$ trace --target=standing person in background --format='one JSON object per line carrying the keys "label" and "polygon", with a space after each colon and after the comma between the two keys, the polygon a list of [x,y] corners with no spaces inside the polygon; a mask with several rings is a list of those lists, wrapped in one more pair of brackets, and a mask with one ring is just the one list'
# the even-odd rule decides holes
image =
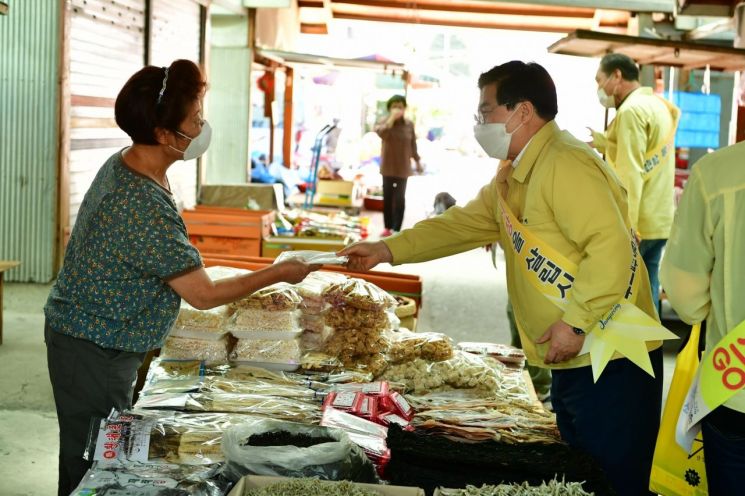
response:
{"label": "standing person in background", "polygon": [[604,107],[617,109],[616,116],[604,133],[591,130],[593,140],[591,145],[606,155],[606,160],[615,170],[628,193],[628,211],[631,224],[640,239],[640,251],[648,271],[653,294],[659,314],[659,265],[663,250],[671,229],[674,213],[674,182],[675,160],[674,138],[680,113],[679,109],[659,96],[653,94],[652,88],[640,86],[639,69],[631,58],[623,54],[611,53],[602,58],[595,78],[598,85],[598,98]]}
{"label": "standing person in background", "polygon": [[375,125],[375,130],[382,140],[381,161],[381,174],[383,178],[384,218],[385,229],[381,235],[385,237],[401,230],[405,208],[405,196],[408,177],[413,174],[411,160],[415,161],[417,173],[423,171],[416,145],[416,135],[413,122],[403,117],[407,105],[405,97],[399,95],[395,95],[387,101],[388,116]]}
{"label": "standing person in background", "polygon": [[[706,321],[706,350],[709,354],[724,337],[737,330],[740,338],[745,338],[745,330],[736,329],[745,319],[745,305],[742,300],[745,289],[745,189],[745,170],[742,166],[745,153],[745,143],[739,143],[705,156],[694,166],[681,198],[661,269],[661,279],[669,300],[681,319],[690,324]],[[745,485],[745,391],[741,389],[703,418],[701,427],[706,444],[705,453],[709,495],[713,496],[741,494]],[[743,365],[732,355],[732,377],[742,378]]]}
{"label": "standing person in background", "polygon": [[91,418],[107,416],[113,408],[121,411],[131,407],[134,382],[146,352],[159,348],[176,320],[182,298],[196,309],[208,309],[238,300],[259,289],[278,282],[297,283],[319,267],[292,260],[244,275],[212,281],[204,268],[200,253],[189,241],[184,223],[176,208],[166,171],[179,160],[192,160],[202,155],[210,145],[211,131],[201,112],[206,83],[200,68],[189,60],[177,60],[168,67],[145,66],[130,78],[119,93],[115,103],[115,123],[132,138],[132,145],[114,153],[101,167],[82,202],[62,266],[44,309],[48,369],[56,406],[60,435],[58,496],[67,496],[74,490],[92,463],[83,459]]}

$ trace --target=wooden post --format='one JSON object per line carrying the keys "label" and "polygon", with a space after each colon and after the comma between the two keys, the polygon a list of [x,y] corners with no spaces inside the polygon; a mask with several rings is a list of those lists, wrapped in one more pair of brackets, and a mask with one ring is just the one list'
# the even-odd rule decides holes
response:
{"label": "wooden post", "polygon": [[70,131],[71,123],[70,118],[71,96],[69,77],[70,71],[70,39],[71,11],[70,2],[63,2],[60,17],[60,33],[58,93],[58,125],[59,129],[57,147],[57,164],[58,168],[57,191],[57,206],[56,245],[54,257],[54,273],[56,273],[62,265],[69,232],[71,228],[70,223]]}
{"label": "wooden post", "polygon": [[284,101],[284,115],[283,138],[283,160],[285,168],[291,168],[292,164],[292,150],[293,128],[293,89],[294,69],[286,66],[285,71],[286,76],[285,80]]}

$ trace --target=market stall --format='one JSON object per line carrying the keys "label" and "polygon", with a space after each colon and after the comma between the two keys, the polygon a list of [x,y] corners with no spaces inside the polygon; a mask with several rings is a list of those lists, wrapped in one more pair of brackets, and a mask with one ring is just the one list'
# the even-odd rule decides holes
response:
{"label": "market stall", "polygon": [[[402,327],[396,313],[399,304],[393,296],[370,282],[333,271],[319,271],[295,285],[279,284],[265,288],[238,302],[208,310],[198,310],[184,303],[159,357],[150,364],[139,398],[131,411],[117,412],[93,422],[87,456],[96,462],[73,495],[112,494],[137,488],[139,494],[193,494],[206,496],[348,494],[372,495],[465,494],[455,491],[470,484],[492,484],[480,492],[473,488],[466,494],[587,494],[581,487],[603,494],[604,482],[594,464],[560,440],[554,416],[538,402],[523,368],[524,356],[519,349],[487,343],[455,343],[443,333],[416,333]],[[214,266],[207,269],[213,279],[244,273],[246,269]]]}

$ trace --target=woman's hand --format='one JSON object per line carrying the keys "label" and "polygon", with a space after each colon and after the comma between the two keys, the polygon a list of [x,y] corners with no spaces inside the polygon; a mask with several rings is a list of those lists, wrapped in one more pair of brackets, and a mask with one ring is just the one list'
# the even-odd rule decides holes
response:
{"label": "woman's hand", "polygon": [[381,263],[392,263],[393,257],[387,245],[381,241],[377,242],[361,242],[353,244],[337,253],[340,256],[348,256],[348,261],[346,265],[350,270],[363,272],[371,269]]}
{"label": "woman's hand", "polygon": [[291,259],[275,264],[275,266],[279,272],[281,281],[293,284],[301,282],[312,272],[321,268],[321,265],[308,264],[298,259]]}

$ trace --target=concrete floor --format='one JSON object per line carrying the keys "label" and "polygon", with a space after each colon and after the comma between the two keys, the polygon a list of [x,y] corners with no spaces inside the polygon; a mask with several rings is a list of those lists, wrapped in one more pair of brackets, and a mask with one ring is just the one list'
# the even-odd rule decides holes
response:
{"label": "concrete floor", "polygon": [[[0,349],[0,496],[34,496],[51,495],[56,493],[58,436],[53,399],[47,373],[45,349],[43,341],[43,307],[51,285],[6,283],[4,302],[4,342]],[[424,306],[420,315],[419,331],[441,331],[458,340],[509,342],[509,332],[505,314],[506,292],[503,260],[498,260],[497,270],[493,266],[489,254],[482,250],[476,250],[445,259],[421,264],[380,269],[420,274],[424,282]],[[407,197],[408,206],[404,227],[409,226],[425,216],[437,191],[449,191],[462,204],[476,193],[479,187],[487,182],[493,171],[491,161],[460,163],[436,176],[417,177],[411,180]],[[666,361],[666,386],[669,382],[672,369],[672,355],[668,354]],[[373,216],[374,229],[383,229],[380,213]],[[464,170],[468,179],[462,178]]]}

